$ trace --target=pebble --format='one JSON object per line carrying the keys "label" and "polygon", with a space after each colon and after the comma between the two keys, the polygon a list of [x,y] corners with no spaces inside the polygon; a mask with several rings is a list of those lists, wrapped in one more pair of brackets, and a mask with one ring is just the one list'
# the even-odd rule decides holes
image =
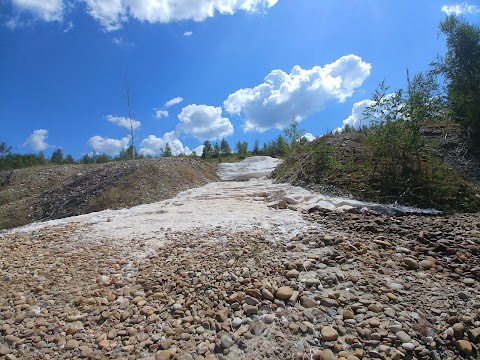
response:
{"label": "pebble", "polygon": [[276,293],[275,296],[281,299],[288,300],[293,294],[293,289],[287,286],[283,286],[279,288]]}
{"label": "pebble", "polygon": [[320,352],[320,359],[323,360],[335,360],[335,356],[331,349],[325,349]]}
{"label": "pebble", "polygon": [[68,341],[67,342],[65,345],[65,349],[68,350],[73,350],[79,347],[79,341],[72,339]]}
{"label": "pebble", "polygon": [[417,261],[414,259],[409,257],[405,257],[404,259],[403,257],[403,261],[408,270],[414,270],[418,269],[419,265]]}
{"label": "pebble", "polygon": [[301,306],[307,308],[311,308],[317,306],[317,301],[312,298],[304,295],[300,297],[300,302]]}
{"label": "pebble", "polygon": [[457,348],[461,353],[470,354],[472,353],[472,345],[469,341],[465,340],[459,340],[455,342],[455,344]]}
{"label": "pebble", "polygon": [[411,337],[406,332],[402,331],[399,331],[395,333],[396,338],[401,342],[403,343],[407,343],[411,342]]}
{"label": "pebble", "polygon": [[[0,271],[1,279],[7,271],[16,280],[4,284],[7,291],[0,293],[0,334],[4,340],[0,347],[0,355],[34,359],[33,351],[41,353],[43,359],[122,357],[126,358],[211,360],[215,358],[232,359],[257,353],[266,358],[287,358],[294,351],[301,358],[313,354],[314,358],[346,360],[369,358],[403,359],[410,357],[440,359],[446,354],[452,358],[473,356],[480,340],[480,289],[475,279],[480,273],[474,239],[466,230],[480,228],[480,222],[470,221],[461,226],[449,222],[450,217],[401,217],[345,213],[314,213],[301,215],[307,218],[318,216],[319,224],[334,224],[341,232],[326,243],[321,231],[305,229],[295,240],[282,240],[282,236],[254,226],[254,230],[242,232],[213,228],[199,237],[196,231],[177,233],[164,229],[159,230],[168,242],[161,251],[152,250],[151,244],[131,238],[129,247],[119,247],[111,240],[76,240],[75,236],[45,229],[33,234],[0,234],[5,254]],[[371,241],[371,233],[362,231],[363,223],[374,222],[379,241],[388,241],[389,245]],[[288,241],[301,241],[300,252],[292,252]],[[420,238],[408,227],[432,230]],[[148,256],[136,258],[134,254],[144,254],[148,246]],[[23,244],[38,239],[37,246]]]}
{"label": "pebble", "polygon": [[323,328],[322,326],[321,333],[322,339],[326,340],[327,341],[333,341],[337,340],[338,336],[339,336],[337,331],[333,328],[329,326],[324,326]]}
{"label": "pebble", "polygon": [[223,335],[220,340],[221,341],[221,345],[223,349],[227,349],[231,347],[234,343],[234,342],[231,337],[227,335]]}

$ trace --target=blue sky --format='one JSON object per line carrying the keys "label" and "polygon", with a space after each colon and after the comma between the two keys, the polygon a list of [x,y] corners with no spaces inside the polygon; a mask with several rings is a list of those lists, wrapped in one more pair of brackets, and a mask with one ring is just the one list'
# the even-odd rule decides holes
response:
{"label": "blue sky", "polygon": [[438,25],[447,13],[462,14],[469,22],[479,23],[480,8],[477,2],[459,3],[446,1],[380,0],[62,0],[0,0],[0,100],[0,140],[9,143],[14,151],[22,153],[43,151],[48,156],[58,147],[77,158],[92,151],[114,155],[129,145],[125,85],[127,78],[131,95],[136,147],[144,153],[155,155],[168,141],[175,153],[196,150],[206,139],[214,142],[224,138],[233,146],[238,141],[247,141],[251,146],[256,138],[262,143],[278,136],[295,113],[301,121],[300,126],[315,137],[358,119],[362,107],[380,81],[385,80],[392,90],[405,86],[405,74],[407,66],[412,72],[424,71],[436,55],[445,53],[444,38],[438,35]]}

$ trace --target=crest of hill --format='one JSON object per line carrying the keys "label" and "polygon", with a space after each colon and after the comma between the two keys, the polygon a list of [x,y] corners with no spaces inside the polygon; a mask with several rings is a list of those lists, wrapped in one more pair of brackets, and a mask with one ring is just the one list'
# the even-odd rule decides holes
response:
{"label": "crest of hill", "polygon": [[193,187],[197,187],[218,179],[214,165],[193,158],[175,158],[171,157],[86,165],[82,164],[36,167],[0,172],[0,229],[15,227],[38,221],[55,219],[109,209],[124,208],[171,198],[182,191]]}
{"label": "crest of hill", "polygon": [[[398,167],[403,168],[395,182],[389,179],[381,162],[376,163],[369,145],[367,132],[352,131],[328,134],[296,148],[275,171],[272,176],[278,181],[287,182],[330,195],[352,197],[359,200],[386,203],[392,203],[427,208],[434,208],[447,212],[480,212],[480,157],[477,151],[468,145],[468,135],[461,125],[450,121],[432,121],[423,123],[421,130],[423,146],[418,154],[404,154],[399,157]],[[409,167],[416,161],[415,169]]]}

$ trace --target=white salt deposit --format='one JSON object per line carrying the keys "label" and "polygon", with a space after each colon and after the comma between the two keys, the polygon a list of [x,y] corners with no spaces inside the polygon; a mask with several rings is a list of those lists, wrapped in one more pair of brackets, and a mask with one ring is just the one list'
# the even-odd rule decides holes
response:
{"label": "white salt deposit", "polygon": [[144,240],[146,244],[155,247],[162,246],[165,231],[198,231],[200,235],[207,233],[209,229],[220,227],[230,232],[262,230],[274,239],[288,239],[297,234],[318,226],[307,222],[301,217],[301,211],[318,207],[340,211],[348,210],[353,208],[383,212],[417,212],[421,210],[396,206],[361,202],[350,199],[326,196],[287,184],[276,184],[265,178],[281,161],[270,157],[252,157],[238,163],[219,165],[219,175],[224,180],[244,180],[242,181],[223,181],[210,183],[204,186],[182,192],[172,199],[121,210],[109,210],[62,219],[32,224],[10,231],[29,231],[51,225],[61,225],[74,222],[81,225],[79,237],[84,239],[109,238],[117,240]]}

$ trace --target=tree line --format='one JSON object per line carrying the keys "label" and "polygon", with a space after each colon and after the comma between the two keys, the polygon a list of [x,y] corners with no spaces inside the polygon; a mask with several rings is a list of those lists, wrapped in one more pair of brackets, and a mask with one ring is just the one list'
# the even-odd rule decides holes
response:
{"label": "tree line", "polygon": [[[144,159],[153,158],[153,156],[139,153],[133,145],[121,150],[117,156],[111,156],[104,153],[100,154],[94,152],[89,154],[85,154],[80,158],[76,160],[70,154],[64,155],[62,148],[56,149],[49,158],[45,156],[43,152],[26,154],[12,153],[11,148],[4,142],[0,142],[0,171],[46,165],[81,164],[100,164],[115,161],[122,161],[136,159]],[[177,156],[182,157],[191,157],[196,158],[200,157],[205,160],[217,159],[220,161],[227,158],[240,160],[250,156],[255,156],[266,155],[274,157],[283,157],[287,155],[292,147],[286,136],[279,135],[276,139],[264,143],[261,147],[257,138],[251,148],[246,141],[238,141],[235,146],[233,151],[228,142],[224,138],[220,143],[207,141],[203,142],[203,149],[202,154],[196,154],[195,151],[188,155],[182,153]],[[168,142],[160,151],[159,157],[170,157],[174,156],[170,145]]]}

